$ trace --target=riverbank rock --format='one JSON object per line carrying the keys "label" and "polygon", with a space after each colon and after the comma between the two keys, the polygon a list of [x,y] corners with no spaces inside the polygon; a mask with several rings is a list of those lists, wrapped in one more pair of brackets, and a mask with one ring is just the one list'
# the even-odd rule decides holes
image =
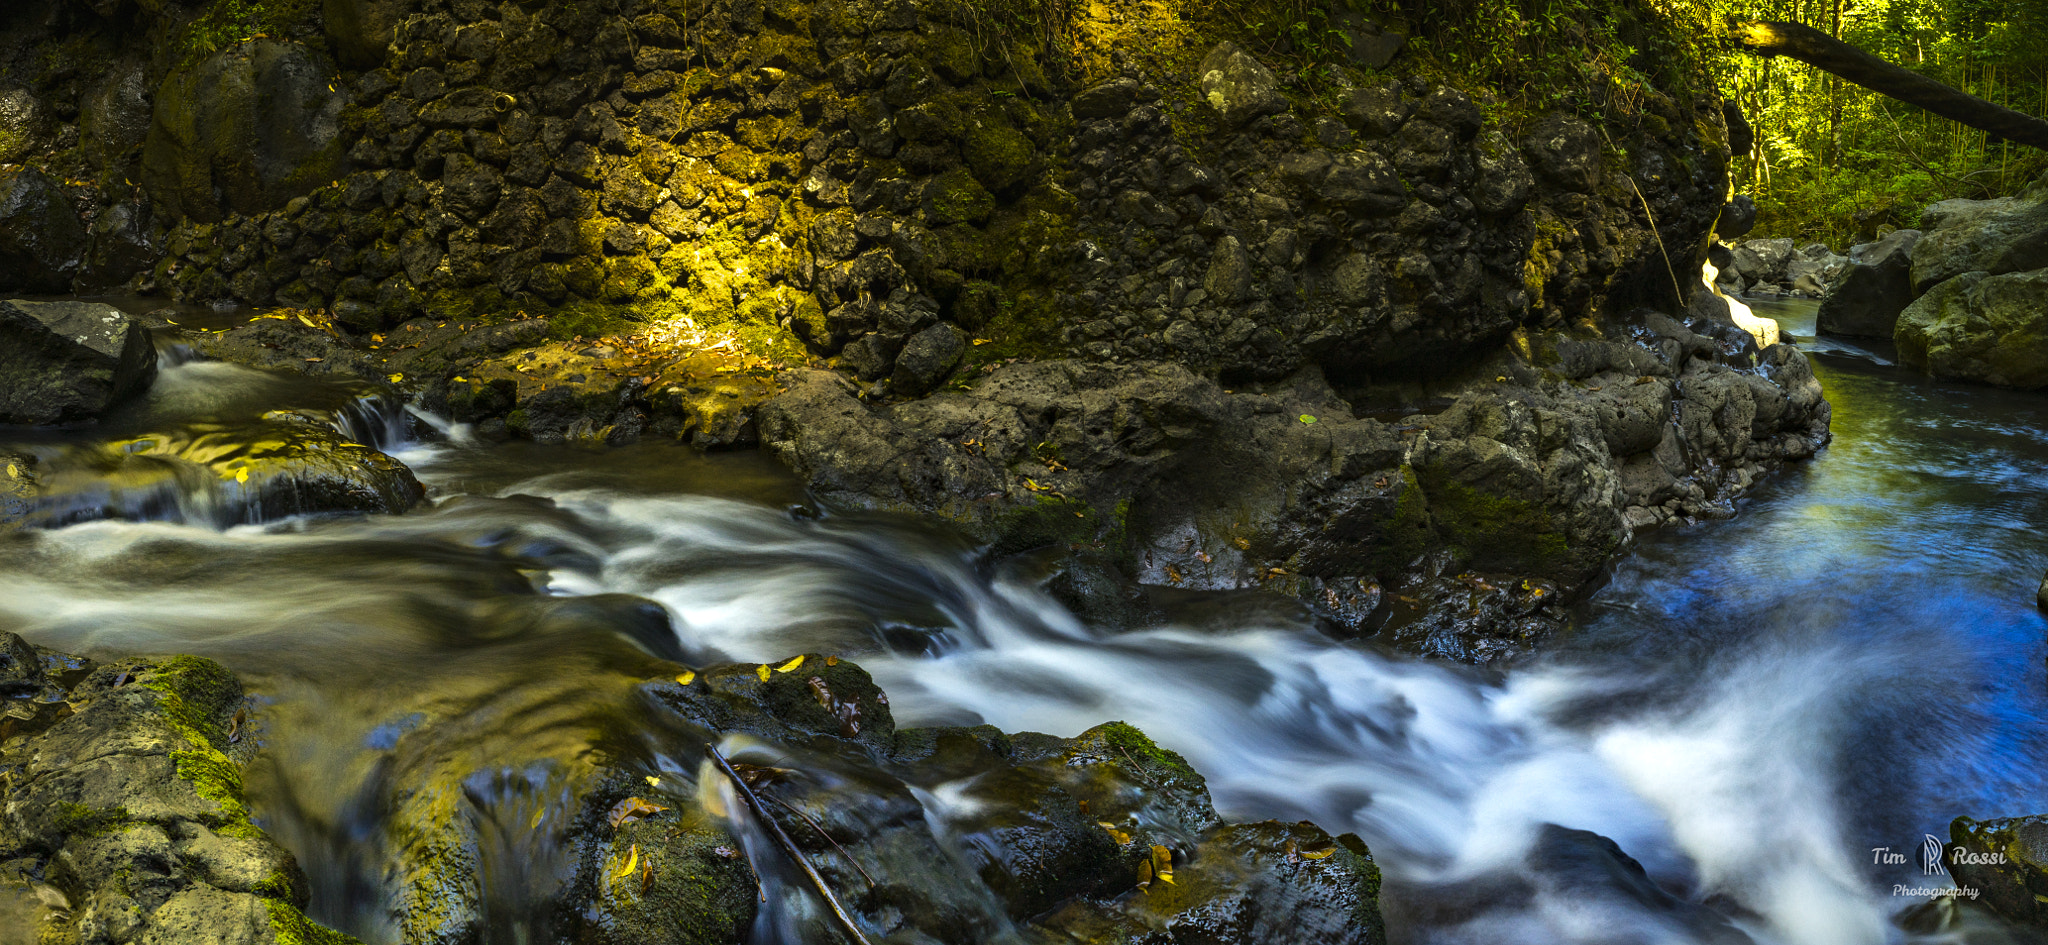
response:
{"label": "riverbank rock", "polygon": [[47,425],[93,420],[114,406],[145,391],[156,376],[157,356],[148,330],[111,306],[100,303],[0,301],[0,424]]}
{"label": "riverbank rock", "polygon": [[88,234],[69,195],[44,172],[27,166],[0,167],[0,289],[31,293],[58,293],[69,292],[87,253]]}
{"label": "riverbank rock", "polygon": [[1931,205],[1923,212],[1921,225],[1926,234],[1914,248],[1912,279],[1915,293],[1925,293],[1946,281],[1971,271],[1997,275],[2048,268],[2048,188],[2038,188],[2022,196],[1985,200],[1948,200]]}
{"label": "riverbank rock", "polygon": [[1949,873],[1957,885],[1982,890],[1982,903],[2003,917],[2028,928],[2048,929],[2048,814],[2022,817],[1979,820],[1958,816],[1949,827],[1952,846],[1943,849]]}
{"label": "riverbank rock", "polygon": [[1851,247],[1850,264],[1829,290],[1817,313],[1817,333],[1847,337],[1892,338],[1900,312],[1913,301],[1913,252],[1922,234],[1916,230],[1899,230],[1871,243]]}
{"label": "riverbank rock", "polygon": [[1983,272],[1969,272],[1941,282],[1901,312],[1894,336],[1901,362],[1941,378],[1967,380],[2020,389],[2048,388],[2048,268],[2034,271],[1993,275]]}
{"label": "riverbank rock", "polygon": [[[1777,462],[1809,456],[1825,441],[1828,410],[1803,356],[1787,345],[1763,349],[1734,324],[1686,324],[1654,314],[1636,343],[1557,334],[1530,339],[1531,360],[1501,359],[1434,407],[1413,406],[1398,420],[1354,406],[1313,371],[1274,385],[1231,390],[1170,363],[1116,369],[1076,362],[1020,363],[995,369],[970,387],[903,404],[864,404],[857,388],[826,372],[797,372],[784,378],[789,390],[761,408],[762,440],[829,505],[939,513],[1003,551],[1048,544],[1101,550],[1144,585],[1195,589],[1263,588],[1292,596],[1349,633],[1383,632],[1426,652],[1484,661],[1521,653],[1550,628],[1546,605],[1587,581],[1636,529],[1675,519],[1732,514],[1732,500]],[[1484,619],[1438,623],[1430,615],[1453,596]]]}
{"label": "riverbank rock", "polygon": [[0,933],[18,942],[245,942],[251,945],[347,945],[356,941],[306,919],[307,881],[291,855],[249,822],[241,775],[256,749],[250,705],[235,677],[213,662],[193,657],[130,659],[104,664],[39,650],[12,633],[0,635],[0,760],[13,775],[0,784]]}

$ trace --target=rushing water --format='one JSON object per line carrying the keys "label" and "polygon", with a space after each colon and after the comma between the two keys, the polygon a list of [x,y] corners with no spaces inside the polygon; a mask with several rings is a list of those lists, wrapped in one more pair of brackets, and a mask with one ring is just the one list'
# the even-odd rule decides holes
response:
{"label": "rushing water", "polygon": [[[1772,479],[1730,521],[1648,535],[1586,606],[1569,641],[1505,679],[1329,639],[1273,609],[1224,601],[1120,634],[1081,624],[1035,587],[1026,564],[988,561],[957,539],[897,519],[809,514],[795,485],[758,455],[706,457],[659,445],[598,452],[519,446],[414,445],[401,451],[437,499],[408,516],[297,519],[217,530],[200,521],[92,522],[0,540],[0,625],[48,646],[97,653],[200,652],[245,671],[269,704],[265,767],[251,780],[260,816],[298,853],[315,880],[315,916],[388,942],[374,887],[388,843],[365,797],[439,763],[499,774],[471,797],[515,797],[487,814],[537,823],[554,809],[541,759],[572,756],[653,658],[767,660],[809,650],[855,656],[888,691],[899,724],[973,723],[1070,735],[1108,718],[1131,721],[1201,769],[1226,817],[1303,819],[1364,836],[1387,872],[1386,909],[1398,942],[1710,942],[1722,918],[1764,943],[1819,945],[1919,940],[2002,942],[2006,934],[1967,916],[1931,936],[1903,930],[1900,917],[1924,901],[1892,891],[1947,882],[1873,860],[1873,847],[1909,854],[1956,815],[1999,816],[2048,811],[2044,622],[2031,597],[2048,558],[2034,527],[2048,515],[2048,419],[2040,397],[1931,383],[1900,374],[1878,353],[1823,342],[1810,345],[1834,411],[1836,441],[1817,460]],[[223,423],[280,405],[345,412],[335,394],[221,364],[171,366],[147,415],[210,410]],[[1660,888],[1635,887],[1556,844],[1545,824],[1598,832],[1638,859]],[[489,887],[510,913],[547,890],[546,857],[509,832],[491,863],[525,865]],[[398,757],[402,733],[437,725],[436,758]],[[1810,342],[1812,306],[1758,307]],[[764,943],[792,933],[769,923],[756,931]],[[1944,926],[1924,909],[1908,926]]]}

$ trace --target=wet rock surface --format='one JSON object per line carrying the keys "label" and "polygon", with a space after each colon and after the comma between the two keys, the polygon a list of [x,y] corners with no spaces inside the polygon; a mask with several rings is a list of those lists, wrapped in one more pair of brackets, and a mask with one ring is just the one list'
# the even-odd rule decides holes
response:
{"label": "wet rock surface", "polygon": [[116,308],[101,303],[0,301],[0,424],[49,425],[93,420],[118,404],[145,392],[157,373],[157,356],[148,330]]}
{"label": "wet rock surface", "polygon": [[1556,626],[1546,608],[1588,581],[1639,527],[1733,514],[1732,500],[1780,462],[1805,458],[1825,442],[1828,410],[1802,354],[1786,344],[1763,349],[1733,325],[1681,322],[1651,314],[1645,326],[1605,337],[1556,334],[1529,339],[1530,360],[1504,359],[1394,420],[1353,405],[1314,371],[1258,390],[1230,390],[1173,364],[1143,364],[1117,370],[1075,362],[1020,363],[997,368],[968,389],[901,404],[864,404],[856,387],[828,372],[797,372],[761,412],[762,440],[829,505],[938,512],[1003,550],[1049,545],[1103,554],[1116,570],[1149,586],[1197,589],[1265,588],[1295,597],[1348,634],[1384,631],[1412,650],[1484,662],[1524,653]]}
{"label": "wet rock surface", "polygon": [[241,774],[256,749],[251,709],[236,678],[217,664],[198,658],[128,659],[102,664],[33,648],[12,633],[0,638],[0,760],[10,775],[3,784],[4,819],[0,819],[0,930],[10,941],[131,943],[216,942],[341,945],[355,941],[305,919],[306,881],[290,854],[250,823]]}

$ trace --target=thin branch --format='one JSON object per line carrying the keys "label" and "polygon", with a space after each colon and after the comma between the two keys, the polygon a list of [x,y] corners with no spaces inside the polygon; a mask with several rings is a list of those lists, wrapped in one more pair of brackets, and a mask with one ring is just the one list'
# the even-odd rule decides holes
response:
{"label": "thin branch", "polygon": [[828,905],[832,913],[848,936],[859,945],[872,945],[814,867],[783,830],[770,811],[714,745],[706,744],[705,752],[731,781],[752,810],[764,823],[786,853],[803,871],[812,885]]}

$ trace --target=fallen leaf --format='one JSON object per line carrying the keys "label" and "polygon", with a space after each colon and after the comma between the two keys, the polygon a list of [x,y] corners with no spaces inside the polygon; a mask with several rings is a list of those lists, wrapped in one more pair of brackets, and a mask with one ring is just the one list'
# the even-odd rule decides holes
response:
{"label": "fallen leaf", "polygon": [[1131,842],[1130,834],[1117,828],[1114,824],[1106,822],[1098,822],[1097,826],[1102,827],[1119,846]]}
{"label": "fallen leaf", "polygon": [[1168,884],[1173,884],[1172,853],[1166,846],[1156,844],[1151,846],[1150,864],[1154,877]]}
{"label": "fallen leaf", "polygon": [[628,797],[612,807],[608,815],[611,826],[615,829],[625,824],[644,819],[669,809],[652,803],[637,797]]}
{"label": "fallen leaf", "polygon": [[826,656],[826,665],[830,667],[837,666],[841,659],[835,655]]}
{"label": "fallen leaf", "polygon": [[760,681],[765,682],[769,680],[771,673],[771,668],[766,664],[762,664],[757,667],[756,674]]}
{"label": "fallen leaf", "polygon": [[1333,855],[1336,851],[1335,846],[1321,851],[1301,853],[1303,858],[1313,860],[1319,860],[1327,858]]}
{"label": "fallen leaf", "polygon": [[623,879],[632,875],[637,868],[639,860],[639,851],[636,843],[631,848],[629,856],[625,866],[613,875],[618,879]]}
{"label": "fallen leaf", "polygon": [[805,655],[798,655],[780,666],[776,667],[776,671],[781,672],[789,672],[799,667],[805,662]]}
{"label": "fallen leaf", "polygon": [[1299,421],[1304,424],[1312,424],[1317,422],[1317,418],[1311,415],[1304,414],[1299,416]]}
{"label": "fallen leaf", "polygon": [[696,677],[695,671],[686,671],[675,676],[677,682],[681,685],[686,686],[690,685]]}
{"label": "fallen leaf", "polygon": [[304,358],[306,363],[316,363],[323,362],[325,358],[317,357]]}

